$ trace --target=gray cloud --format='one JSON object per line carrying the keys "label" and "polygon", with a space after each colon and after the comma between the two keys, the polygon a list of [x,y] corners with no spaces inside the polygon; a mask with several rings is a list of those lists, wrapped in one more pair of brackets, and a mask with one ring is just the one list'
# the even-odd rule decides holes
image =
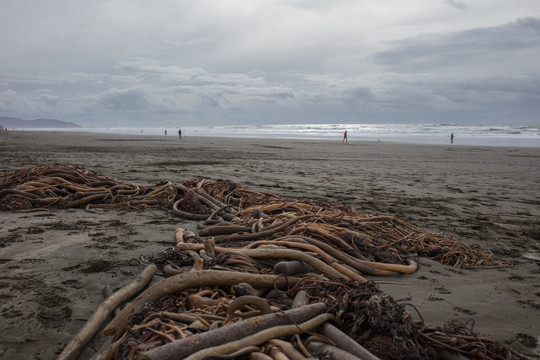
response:
{"label": "gray cloud", "polygon": [[491,62],[499,63],[503,61],[504,66],[511,70],[513,61],[517,65],[522,61],[530,60],[530,55],[520,59],[516,56],[518,52],[530,49],[536,52],[540,52],[540,20],[536,18],[524,18],[500,26],[474,29],[438,35],[430,35],[396,41],[392,45],[392,49],[376,53],[373,58],[376,63],[404,70],[415,71],[433,70],[441,67],[468,66],[482,67]]}
{"label": "gray cloud", "polygon": [[464,3],[464,2],[456,0],[445,0],[445,4],[446,3],[458,9],[465,9],[467,8],[467,4]]}
{"label": "gray cloud", "polygon": [[112,88],[101,94],[97,100],[102,105],[107,109],[124,110],[141,110],[148,109],[150,103],[146,93],[143,89],[133,88],[121,89]]}
{"label": "gray cloud", "polygon": [[40,101],[49,106],[55,106],[59,103],[60,99],[60,97],[58,96],[46,94],[42,94],[36,99],[39,101]]}
{"label": "gray cloud", "polygon": [[504,118],[511,108],[517,119],[536,120],[539,107],[540,14],[535,0],[516,0],[503,6],[489,0],[485,2],[450,0],[441,1],[421,0],[406,5],[400,0],[376,1],[317,1],[289,0],[252,2],[188,1],[165,0],[158,5],[139,0],[76,2],[28,0],[31,4],[8,0],[0,4],[0,45],[4,51],[0,63],[0,114],[27,118],[54,117],[69,121],[111,125],[112,120],[135,124],[156,117],[163,126],[181,119],[189,125],[259,122],[288,123],[358,121],[437,121],[455,116],[461,121],[475,121],[479,118]]}

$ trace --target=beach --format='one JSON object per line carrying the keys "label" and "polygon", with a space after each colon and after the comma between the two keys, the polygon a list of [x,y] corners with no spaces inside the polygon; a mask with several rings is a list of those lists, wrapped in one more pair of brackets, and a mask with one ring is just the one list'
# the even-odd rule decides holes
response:
{"label": "beach", "polygon": [[[411,275],[368,279],[388,282],[378,286],[395,299],[412,305],[408,309],[415,318],[421,317],[430,326],[441,326],[446,322],[474,323],[474,331],[480,335],[498,339],[518,350],[540,353],[540,148],[409,144],[379,141],[312,140],[193,137],[188,134],[181,141],[177,136],[104,134],[85,132],[8,131],[0,133],[0,173],[43,164],[72,164],[122,181],[140,184],[156,184],[165,180],[179,182],[193,178],[226,179],[259,191],[274,193],[293,199],[316,199],[344,205],[359,213],[394,216],[430,232],[492,252],[495,257],[514,261],[516,265],[494,269],[458,269],[419,257],[419,270]],[[0,212],[0,359],[51,359],[60,353],[104,299],[103,288],[106,284],[117,289],[131,282],[144,267],[137,260],[140,256],[154,254],[174,245],[174,228],[181,226],[195,231],[197,222],[181,219],[171,211],[151,210],[142,211],[65,209],[52,209],[48,211],[22,212]],[[105,339],[97,335],[79,358],[89,360]]]}

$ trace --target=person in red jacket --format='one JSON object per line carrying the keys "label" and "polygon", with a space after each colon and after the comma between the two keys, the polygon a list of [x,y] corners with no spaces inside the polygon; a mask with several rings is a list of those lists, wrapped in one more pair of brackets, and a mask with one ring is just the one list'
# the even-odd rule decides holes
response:
{"label": "person in red jacket", "polygon": [[344,132],[344,136],[342,142],[343,144],[343,142],[347,143],[348,142],[347,139],[347,131]]}

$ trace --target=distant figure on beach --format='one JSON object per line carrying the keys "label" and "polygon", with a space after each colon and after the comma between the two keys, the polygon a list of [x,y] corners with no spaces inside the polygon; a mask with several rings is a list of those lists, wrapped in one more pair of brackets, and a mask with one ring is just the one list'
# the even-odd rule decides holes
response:
{"label": "distant figure on beach", "polygon": [[450,140],[451,144],[453,144],[454,139],[454,135],[455,134],[451,133]]}
{"label": "distant figure on beach", "polygon": [[180,128],[178,131],[179,139],[182,139],[182,132]]}
{"label": "distant figure on beach", "polygon": [[343,144],[343,142],[347,143],[348,142],[347,135],[347,131],[344,132],[344,136],[342,142]]}
{"label": "distant figure on beach", "polygon": [[166,137],[167,134],[167,130],[164,131]]}

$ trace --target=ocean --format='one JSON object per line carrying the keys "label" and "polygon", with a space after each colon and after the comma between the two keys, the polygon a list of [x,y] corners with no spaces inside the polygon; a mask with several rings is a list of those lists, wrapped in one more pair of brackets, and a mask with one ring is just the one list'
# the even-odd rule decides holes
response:
{"label": "ocean", "polygon": [[[286,125],[251,125],[182,127],[182,133],[184,137],[195,136],[236,137],[251,138],[319,139],[333,141],[341,141],[346,129],[349,141],[388,141],[427,144],[450,144],[450,135],[454,133],[454,145],[514,146],[540,147],[540,125],[488,125],[442,124],[288,124]],[[178,136],[178,127],[147,127],[143,128],[125,127],[88,127],[76,129],[47,129],[54,130],[89,131],[93,132],[127,134],[150,135],[164,135],[167,130],[167,136]]]}

